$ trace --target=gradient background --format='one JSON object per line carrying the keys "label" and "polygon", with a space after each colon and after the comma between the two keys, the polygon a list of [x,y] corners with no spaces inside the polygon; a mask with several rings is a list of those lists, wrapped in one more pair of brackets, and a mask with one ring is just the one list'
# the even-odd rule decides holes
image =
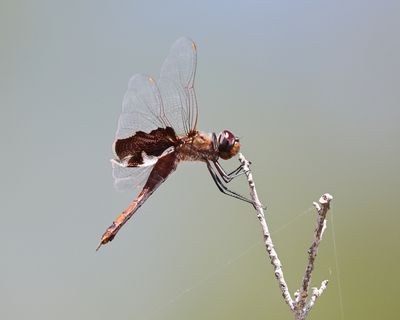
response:
{"label": "gradient background", "polygon": [[[192,37],[198,45],[198,70],[196,84],[200,109],[200,129],[206,131],[229,129],[241,137],[242,151],[253,163],[253,171],[261,200],[268,205],[268,219],[291,292],[298,288],[306,266],[306,251],[312,238],[315,216],[311,204],[327,191],[333,195],[334,237],[330,220],[318,257],[312,285],[319,285],[323,279],[331,279],[328,288],[311,313],[309,319],[371,319],[395,317],[398,313],[399,255],[399,228],[400,98],[400,5],[398,1],[167,1],[0,1],[0,136],[1,148],[0,319],[292,319],[283,301],[262,243],[260,228],[253,209],[249,205],[224,196],[217,191],[204,165],[184,164],[149,200],[112,243],[96,253],[95,248],[104,230],[134,197],[134,193],[118,193],[113,189],[110,166],[111,148],[122,99],[129,77],[138,71],[157,76],[161,65],[175,39],[183,35]],[[243,178],[232,187],[246,195],[249,187]],[[234,159],[224,165],[232,169],[239,164]],[[336,265],[334,239],[340,273],[339,279]]]}

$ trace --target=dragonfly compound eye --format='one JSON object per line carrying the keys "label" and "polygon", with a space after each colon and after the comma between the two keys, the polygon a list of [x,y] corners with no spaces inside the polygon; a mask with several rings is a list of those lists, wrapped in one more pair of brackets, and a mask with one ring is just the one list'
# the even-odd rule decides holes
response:
{"label": "dragonfly compound eye", "polygon": [[219,134],[218,139],[218,148],[219,154],[222,159],[229,159],[235,155],[239,152],[240,146],[239,139],[233,135],[230,131],[226,130],[224,130]]}

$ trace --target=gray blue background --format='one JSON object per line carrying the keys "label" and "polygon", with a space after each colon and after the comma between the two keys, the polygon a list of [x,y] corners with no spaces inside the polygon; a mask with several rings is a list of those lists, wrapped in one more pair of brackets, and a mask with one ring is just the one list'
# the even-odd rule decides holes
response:
{"label": "gray blue background", "polygon": [[[316,216],[310,204],[326,191],[334,196],[326,235],[321,245],[313,280],[315,286],[328,277],[330,284],[310,315],[310,319],[362,319],[393,318],[397,314],[399,274],[399,197],[400,6],[398,1],[0,1],[0,195],[0,319],[292,319],[282,299],[262,242],[260,227],[252,206],[219,194],[203,164],[183,164],[146,203],[112,243],[96,253],[95,248],[104,230],[135,196],[135,192],[119,193],[113,189],[109,159],[122,99],[129,77],[138,71],[157,76],[161,65],[175,39],[184,35],[194,39],[198,47],[198,69],[196,83],[200,111],[199,128],[204,131],[230,130],[241,137],[242,151],[253,163],[252,167],[261,200],[268,205],[267,217],[291,292],[298,288],[306,266],[306,252],[312,238]],[[245,179],[238,179],[232,187],[245,195],[248,191]],[[224,165],[233,169],[239,163],[235,158]]]}

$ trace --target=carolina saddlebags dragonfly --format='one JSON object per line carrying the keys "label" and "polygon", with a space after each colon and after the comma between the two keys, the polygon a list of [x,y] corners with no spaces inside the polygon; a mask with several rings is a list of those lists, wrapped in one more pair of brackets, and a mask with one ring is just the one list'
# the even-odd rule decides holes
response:
{"label": "carolina saddlebags dragonfly", "polygon": [[113,239],[120,229],[147,199],[167,178],[176,168],[180,161],[200,161],[205,163],[214,181],[221,192],[241,200],[252,203],[252,201],[228,189],[224,184],[243,173],[242,166],[227,174],[219,163],[218,159],[230,159],[238,153],[240,148],[239,139],[229,131],[225,130],[218,134],[201,132],[196,129],[198,114],[198,109],[194,87],[197,59],[195,42],[187,38],[180,38],[173,45],[170,52],[161,69],[160,78],[156,81],[148,76],[140,74],[135,75],[130,79],[127,92],[124,97],[113,149],[115,157],[112,161],[113,174],[115,186],[120,189],[132,188],[144,182],[142,190],[137,197],[116,219],[103,235],[100,243],[96,250]]}

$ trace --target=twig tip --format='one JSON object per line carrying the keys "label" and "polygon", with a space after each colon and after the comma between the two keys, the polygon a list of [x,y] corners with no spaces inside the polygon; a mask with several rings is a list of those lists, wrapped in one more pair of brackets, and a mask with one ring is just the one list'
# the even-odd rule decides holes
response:
{"label": "twig tip", "polygon": [[332,194],[326,193],[324,194],[320,197],[319,202],[321,204],[329,204],[329,203],[333,198]]}

